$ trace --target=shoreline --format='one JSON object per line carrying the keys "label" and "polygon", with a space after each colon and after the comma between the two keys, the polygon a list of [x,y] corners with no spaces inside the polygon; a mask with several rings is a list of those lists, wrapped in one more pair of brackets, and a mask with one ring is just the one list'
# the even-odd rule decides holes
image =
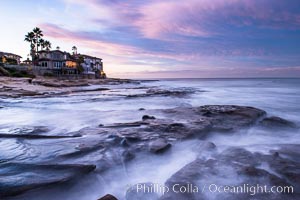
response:
{"label": "shoreline", "polygon": [[39,97],[43,96],[62,95],[70,93],[79,92],[87,92],[105,90],[110,90],[107,88],[99,88],[95,89],[83,88],[81,87],[85,87],[93,85],[105,86],[125,84],[139,84],[147,80],[118,79],[120,78],[93,79],[61,79],[44,77],[30,78],[3,77],[0,77],[0,97],[5,98],[14,98],[35,96],[39,96]]}

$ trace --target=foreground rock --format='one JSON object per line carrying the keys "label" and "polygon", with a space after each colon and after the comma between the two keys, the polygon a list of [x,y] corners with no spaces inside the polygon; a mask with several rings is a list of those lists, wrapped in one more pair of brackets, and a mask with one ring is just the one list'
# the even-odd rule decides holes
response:
{"label": "foreground rock", "polygon": [[270,116],[272,117],[267,117],[263,119],[260,123],[263,127],[272,128],[274,129],[279,128],[296,128],[296,125],[292,122],[282,118],[274,116]]}
{"label": "foreground rock", "polygon": [[[182,187],[191,188],[198,188],[199,190],[192,192],[178,193],[171,191],[163,195],[160,199],[165,200],[177,199],[186,200],[215,199],[231,199],[235,200],[242,199],[252,199],[252,198],[265,200],[272,199],[296,199],[300,197],[299,188],[300,190],[300,169],[299,171],[300,162],[295,161],[300,155],[300,145],[294,145],[291,149],[295,154],[293,155],[294,159],[287,159],[283,152],[275,155],[255,153],[253,153],[241,148],[229,148],[220,153],[215,153],[212,157],[205,159],[198,158],[181,169],[166,181],[166,185],[171,188],[176,184]],[[266,185],[269,190],[273,185],[281,188],[287,187],[285,188],[290,190],[284,193],[271,193],[267,191],[265,192],[249,190],[249,186],[257,186],[258,184],[262,186]],[[232,192],[211,192],[215,191],[216,185],[221,186],[240,186],[244,187],[244,185],[248,187],[248,191]],[[261,167],[262,163],[267,163],[271,170]],[[283,145],[284,148],[291,145]],[[203,191],[201,190],[206,186]]]}
{"label": "foreground rock", "polygon": [[[60,165],[52,164],[54,165],[44,164],[36,164],[14,163],[1,164],[0,173],[1,178],[0,181],[0,197],[12,196],[20,194],[26,191],[42,187],[60,184],[66,183],[92,171],[96,168],[92,165]],[[30,178],[27,176],[30,175]]]}
{"label": "foreground rock", "polygon": [[80,137],[80,135],[66,135],[68,134],[62,135],[47,135],[47,134],[50,130],[48,127],[44,126],[23,126],[25,127],[21,127],[5,128],[7,127],[0,128],[0,138],[10,138],[29,139],[54,139],[67,138],[71,138]]}
{"label": "foreground rock", "polygon": [[161,153],[165,151],[171,147],[171,144],[169,143],[165,140],[161,138],[154,140],[149,143],[149,148],[150,152],[157,153]]}
{"label": "foreground rock", "polygon": [[97,200],[119,200],[117,198],[112,195],[108,194],[99,199]]}

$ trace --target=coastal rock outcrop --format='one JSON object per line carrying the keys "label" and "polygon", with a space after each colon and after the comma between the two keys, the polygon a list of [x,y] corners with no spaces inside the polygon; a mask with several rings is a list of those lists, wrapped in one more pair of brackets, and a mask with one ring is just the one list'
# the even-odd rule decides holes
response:
{"label": "coastal rock outcrop", "polygon": [[154,140],[149,143],[149,151],[155,153],[160,153],[165,151],[171,147],[171,144],[167,142],[167,141],[161,138]]}
{"label": "coastal rock outcrop", "polygon": [[[0,177],[1,175],[0,184],[0,197],[12,196],[20,194],[26,191],[42,187],[53,185],[66,183],[92,171],[95,169],[95,165],[78,165],[56,164],[37,164],[15,163],[8,163],[4,164],[1,164],[0,171]],[[30,175],[30,178],[27,176]]]}
{"label": "coastal rock outcrop", "polygon": [[[299,158],[299,151],[296,155],[296,152],[300,147],[298,144],[292,148],[295,154],[293,154],[293,160],[286,158],[283,153],[276,156],[268,154],[253,153],[242,148],[230,148],[226,149],[220,153],[215,153],[212,157],[205,159],[198,158],[185,166],[169,178],[165,183],[170,189],[176,184],[180,187],[195,187],[199,190],[195,192],[189,192],[177,193],[172,190],[161,197],[160,200],[178,199],[187,200],[193,200],[208,199],[212,198],[217,199],[249,199],[252,197],[259,199],[294,199],[300,196],[299,190],[300,184],[299,178],[300,176],[299,166],[300,162],[296,162],[295,159]],[[215,190],[219,186],[224,187],[225,185],[238,187],[240,186],[248,190],[237,192],[219,192]],[[290,191],[285,193],[275,192],[268,192],[273,185],[280,188],[289,187]],[[266,185],[266,192],[250,190],[249,192],[249,187],[256,187],[258,184],[262,186]],[[283,145],[283,149],[289,148],[289,145]],[[263,167],[262,163],[266,163],[268,167]]]}
{"label": "coastal rock outcrop", "polygon": [[[48,97],[66,95],[71,93],[90,92],[97,92],[106,91],[110,89],[106,87],[100,87],[101,84],[106,86],[113,85],[118,85],[126,83],[139,84],[140,82],[135,80],[123,79],[110,79],[112,78],[104,79],[96,79],[64,80],[60,80],[56,78],[40,78],[42,77],[31,79],[33,78],[20,78],[4,77],[0,77],[0,97],[9,98],[34,97]],[[97,88],[93,87],[86,87],[94,84],[95,85],[100,85]]]}
{"label": "coastal rock outcrop", "polygon": [[272,117],[267,117],[263,119],[260,123],[263,127],[272,128],[274,129],[279,128],[296,128],[296,127],[295,123],[292,122],[282,118],[275,116],[270,116]]}
{"label": "coastal rock outcrop", "polygon": [[110,194],[108,194],[104,196],[97,200],[119,200],[117,198]]}
{"label": "coastal rock outcrop", "polygon": [[265,111],[251,107],[224,105],[210,105],[212,106],[188,107],[182,107],[171,109],[159,110],[164,114],[165,118],[164,119],[160,119],[153,116],[145,115],[143,116],[143,120],[134,122],[122,123],[117,123],[110,125],[100,126],[99,128],[107,132],[114,132],[111,128],[118,132],[118,137],[126,138],[127,142],[132,143],[134,138],[134,142],[147,142],[159,139],[163,139],[167,141],[174,141],[182,139],[187,139],[192,137],[205,138],[209,132],[214,131],[236,131],[254,124],[257,121],[266,114]]}
{"label": "coastal rock outcrop", "polygon": [[163,96],[181,97],[188,96],[186,95],[193,94],[195,91],[189,88],[185,88],[173,89],[168,90],[156,88],[152,88],[145,91],[145,92],[140,94],[136,94],[126,95],[127,98],[135,98],[146,97]]}
{"label": "coastal rock outcrop", "polygon": [[[30,139],[54,139],[67,138],[71,138],[80,137],[80,135],[79,134],[75,134],[71,135],[72,134],[56,135],[50,135],[46,134],[50,131],[50,128],[45,126],[22,126],[20,127],[15,127],[7,129],[5,127],[0,129],[0,138],[11,138]],[[4,132],[3,130],[4,128]]]}

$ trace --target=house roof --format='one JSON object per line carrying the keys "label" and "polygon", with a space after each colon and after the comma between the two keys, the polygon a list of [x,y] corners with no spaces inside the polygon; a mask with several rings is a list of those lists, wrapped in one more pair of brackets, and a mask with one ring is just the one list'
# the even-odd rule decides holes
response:
{"label": "house roof", "polygon": [[15,56],[21,58],[22,58],[22,57],[16,54],[5,52],[1,52],[0,50],[0,55],[3,56],[9,56],[10,55]]}
{"label": "house roof", "polygon": [[50,51],[46,50],[40,50],[42,51],[38,51],[38,53],[50,53],[57,52],[63,54],[68,54],[68,52],[64,52],[59,50],[48,50]]}
{"label": "house roof", "polygon": [[78,54],[79,56],[88,57],[89,58],[102,60],[102,58],[100,58],[88,55],[84,54]]}
{"label": "house roof", "polygon": [[102,60],[102,58],[100,58],[84,54],[81,54],[73,55],[68,52],[59,50],[40,50],[42,51],[38,51],[38,53],[42,53],[44,52],[48,53],[57,52],[64,54],[68,56],[68,59],[72,60],[76,61],[75,60],[79,58],[79,56],[82,56],[87,58],[96,59]]}

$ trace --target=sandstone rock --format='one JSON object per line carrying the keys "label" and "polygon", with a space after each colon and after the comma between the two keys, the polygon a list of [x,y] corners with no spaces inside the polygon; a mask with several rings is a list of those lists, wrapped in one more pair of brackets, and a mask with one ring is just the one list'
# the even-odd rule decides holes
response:
{"label": "sandstone rock", "polygon": [[92,152],[100,150],[105,148],[103,143],[101,142],[94,144],[88,144],[82,143],[75,147],[75,151],[61,155],[60,157],[68,158],[69,157],[74,157],[72,158],[79,156],[83,156]]}
{"label": "sandstone rock", "polygon": [[292,122],[279,117],[273,116],[271,117],[267,117],[265,118],[261,121],[260,122],[261,125],[265,127],[272,128],[296,128],[296,125]]}
{"label": "sandstone rock", "polygon": [[146,93],[138,94],[128,95],[125,97],[130,98],[136,98],[145,97],[162,96],[168,96],[179,97],[183,97],[190,94],[194,93],[195,91],[189,88],[182,88],[166,90],[162,89],[152,88],[147,90]]}
{"label": "sandstone rock", "polygon": [[92,171],[95,169],[95,165],[72,165],[42,164],[36,164],[14,163],[0,164],[0,177],[1,175],[0,184],[0,197],[12,196],[20,194],[26,191],[47,186],[65,183],[79,177]]}
{"label": "sandstone rock", "polygon": [[[212,129],[218,131],[234,131],[251,125],[255,123],[258,119],[266,114],[266,112],[262,110],[256,108],[231,105],[226,105],[222,106],[218,105],[210,105],[208,106],[202,106],[198,108],[196,108],[198,113],[199,112],[203,114],[210,119],[213,125]],[[206,113],[209,112],[209,114]]]}
{"label": "sandstone rock", "polygon": [[161,153],[165,151],[171,147],[171,143],[170,145],[165,139],[160,138],[150,142],[149,145],[149,151],[153,153]]}
{"label": "sandstone rock", "polygon": [[104,196],[97,200],[119,200],[117,198],[110,194],[108,194]]}
{"label": "sandstone rock", "polygon": [[[197,185],[200,189],[205,183],[208,187],[210,184],[225,185],[241,185],[245,184],[252,185],[267,185],[270,187],[274,185],[279,186],[294,186],[294,191],[298,191],[300,186],[300,173],[299,166],[300,162],[296,162],[286,158],[278,157],[274,158],[274,156],[267,154],[253,153],[241,148],[229,148],[218,154],[212,155],[210,159],[200,159],[198,158],[185,166],[169,178],[165,184],[169,187],[171,187],[175,184],[180,184],[180,186],[186,186],[189,184]],[[250,199],[251,195],[247,193],[232,194],[228,193],[214,194],[214,196],[208,191],[205,193],[189,193],[179,194],[171,191],[161,197],[161,200],[169,200],[173,199],[190,200],[208,199],[212,198],[217,199]],[[254,196],[258,199],[268,200],[269,199],[295,199],[299,197],[299,193],[295,192],[291,194],[269,193],[258,193]],[[262,163],[268,163],[268,166],[271,168],[271,172],[260,167]]]}
{"label": "sandstone rock", "polygon": [[104,126],[101,127],[106,128],[123,128],[136,127],[140,127],[141,125],[145,125],[149,124],[145,122],[140,122],[140,121],[138,122],[122,123],[116,123],[112,125]]}
{"label": "sandstone rock", "polygon": [[144,115],[142,118],[143,121],[147,120],[151,120],[156,119],[154,116]]}
{"label": "sandstone rock", "polygon": [[[127,149],[130,146],[133,152],[152,149],[151,152],[161,151],[158,149],[165,149],[169,148],[171,143],[165,141],[174,142],[178,140],[193,138],[197,138],[204,139],[209,136],[209,133],[213,131],[229,131],[233,132],[242,128],[246,128],[261,118],[266,112],[252,107],[248,107],[227,105],[209,105],[211,106],[189,107],[183,107],[171,109],[159,110],[164,114],[165,118],[163,119],[154,119],[150,116],[144,116],[144,120],[132,122],[121,123],[117,123],[92,129],[84,129],[78,132],[79,134],[84,135],[99,134],[97,135],[105,136],[105,142],[107,142],[111,145],[118,145]],[[155,143],[161,147],[150,147]],[[160,141],[159,144],[156,140]]]}

